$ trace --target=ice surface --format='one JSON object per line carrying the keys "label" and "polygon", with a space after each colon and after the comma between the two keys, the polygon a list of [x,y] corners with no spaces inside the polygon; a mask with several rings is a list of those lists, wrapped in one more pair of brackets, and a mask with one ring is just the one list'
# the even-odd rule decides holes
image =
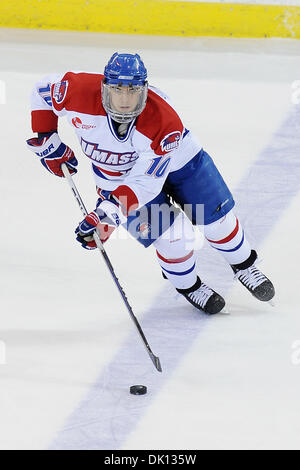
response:
{"label": "ice surface", "polygon": [[[6,350],[6,364],[0,364],[0,449],[43,449],[48,448],[113,449],[292,448],[299,448],[300,418],[299,414],[300,370],[296,347],[300,338],[300,319],[296,293],[299,287],[299,257],[297,246],[300,235],[299,212],[299,110],[291,103],[292,82],[300,79],[298,66],[299,42],[284,40],[183,39],[13,30],[1,29],[0,34],[0,79],[6,82],[6,104],[0,104],[1,167],[0,178],[1,213],[0,274],[0,339]],[[140,52],[148,67],[151,83],[162,88],[172,97],[186,124],[196,132],[207,151],[212,155],[238,200],[237,210],[251,240],[263,260],[260,267],[273,279],[277,291],[275,307],[257,302],[239,285],[233,285],[231,272],[219,255],[206,246],[198,254],[199,271],[204,280],[225,295],[230,314],[207,317],[175,297],[173,289],[162,278],[152,248],[146,250],[131,240],[110,240],[107,250],[127,295],[155,354],[161,358],[163,374],[155,371],[98,253],[87,253],[75,244],[73,232],[81,214],[65,182],[49,175],[25,148],[24,141],[31,136],[29,95],[35,80],[48,73],[67,70],[102,71],[105,62],[115,50]],[[91,210],[95,202],[94,186],[88,162],[80,156],[80,170],[75,182]],[[60,131],[64,139],[80,154],[79,147],[71,130],[62,120]],[[149,394],[139,397],[129,395],[129,386],[135,383],[147,384]]]}

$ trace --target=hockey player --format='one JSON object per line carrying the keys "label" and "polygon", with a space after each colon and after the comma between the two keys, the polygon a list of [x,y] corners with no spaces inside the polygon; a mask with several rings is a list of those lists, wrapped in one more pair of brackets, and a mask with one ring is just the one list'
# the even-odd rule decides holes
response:
{"label": "hockey player", "polygon": [[65,162],[72,174],[77,172],[77,160],[72,150],[61,141],[57,131],[58,118],[65,115],[78,136],[83,153],[91,160],[98,196],[95,210],[86,216],[76,229],[77,240],[86,249],[95,249],[93,233],[98,226],[103,244],[107,240],[114,229],[121,224],[146,247],[153,245],[164,276],[191,304],[209,314],[219,313],[225,305],[224,299],[197,276],[195,254],[190,242],[194,235],[193,225],[203,225],[205,236],[211,246],[222,254],[238,279],[258,300],[269,301],[275,294],[271,281],[254,265],[258,255],[250,246],[240,222],[233,211],[234,201],[231,193],[211,158],[203,149],[191,131],[186,129],[165,94],[152,86],[148,86],[146,69],[139,55],[114,53],[105,68],[104,74],[67,72],[63,75],[47,77],[36,85],[32,94],[32,130],[39,135],[27,141],[28,148],[36,154],[45,168],[53,174],[62,177],[61,165]]}

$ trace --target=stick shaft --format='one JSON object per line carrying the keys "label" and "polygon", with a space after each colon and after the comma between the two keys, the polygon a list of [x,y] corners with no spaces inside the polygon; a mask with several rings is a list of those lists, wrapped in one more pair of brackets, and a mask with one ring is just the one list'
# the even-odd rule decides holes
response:
{"label": "stick shaft", "polygon": [[[158,357],[154,355],[145,336],[141,327],[136,317],[133,312],[132,308],[129,303],[124,291],[120,284],[118,279],[114,271],[113,267],[101,241],[98,230],[96,228],[96,233],[94,233],[94,239],[97,246],[103,257],[107,267],[122,298],[130,316],[135,325],[149,356],[153,363],[156,369],[160,372],[162,372],[160,361]],[[78,204],[83,215],[86,216],[88,213],[84,203],[75,184],[66,164],[63,163],[61,168],[66,179]]]}

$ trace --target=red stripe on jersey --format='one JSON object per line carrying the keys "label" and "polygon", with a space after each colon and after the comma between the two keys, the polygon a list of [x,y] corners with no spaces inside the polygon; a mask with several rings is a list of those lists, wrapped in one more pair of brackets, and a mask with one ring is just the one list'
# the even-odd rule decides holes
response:
{"label": "red stripe on jersey", "polygon": [[81,73],[67,72],[61,80],[62,81],[68,81],[68,86],[66,95],[61,103],[57,103],[53,96],[55,85],[54,83],[51,88],[52,103],[54,108],[59,111],[63,109],[92,115],[107,115],[102,105],[101,94],[101,83],[104,76],[101,74]]}
{"label": "red stripe on jersey", "polygon": [[184,127],[179,116],[170,104],[169,104],[160,96],[152,90],[148,90],[148,96],[145,109],[137,119],[136,124],[136,130],[138,131],[147,137],[152,141],[151,147],[156,154],[161,155],[165,155],[168,151],[161,149],[161,143],[168,135],[179,131],[182,134]]}
{"label": "red stripe on jersey", "polygon": [[118,188],[111,193],[119,202],[122,209],[122,211],[126,216],[130,212],[138,208],[138,200],[136,195],[132,189],[128,186],[124,185],[120,185]]}
{"label": "red stripe on jersey", "polygon": [[58,122],[58,117],[50,110],[35,110],[31,112],[31,119],[32,131],[35,132],[50,132],[56,130],[57,130]]}
{"label": "red stripe on jersey", "polygon": [[237,218],[236,220],[236,224],[235,228],[231,233],[230,235],[229,235],[225,238],[221,240],[217,241],[215,241],[207,239],[210,243],[221,244],[226,243],[233,239],[237,233],[239,229],[239,222]]}
{"label": "red stripe on jersey", "polygon": [[162,256],[157,250],[156,253],[158,257],[158,258],[167,263],[171,264],[180,263],[185,261],[189,259],[193,256],[194,252],[195,251],[192,251],[185,256],[181,258],[173,259],[167,259]]}
{"label": "red stripe on jersey", "polygon": [[106,174],[110,176],[121,176],[124,174],[121,172],[117,172],[105,170],[98,166],[96,166],[99,170],[105,174]]}

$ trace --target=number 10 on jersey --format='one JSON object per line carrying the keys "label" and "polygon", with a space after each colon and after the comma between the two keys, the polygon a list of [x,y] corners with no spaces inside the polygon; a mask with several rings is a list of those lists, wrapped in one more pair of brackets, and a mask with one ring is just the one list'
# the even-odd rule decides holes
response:
{"label": "number 10 on jersey", "polygon": [[171,159],[169,156],[167,159],[163,160],[163,156],[155,158],[151,160],[153,161],[152,162],[149,168],[146,172],[147,175],[152,175],[159,178],[163,176],[166,170]]}

